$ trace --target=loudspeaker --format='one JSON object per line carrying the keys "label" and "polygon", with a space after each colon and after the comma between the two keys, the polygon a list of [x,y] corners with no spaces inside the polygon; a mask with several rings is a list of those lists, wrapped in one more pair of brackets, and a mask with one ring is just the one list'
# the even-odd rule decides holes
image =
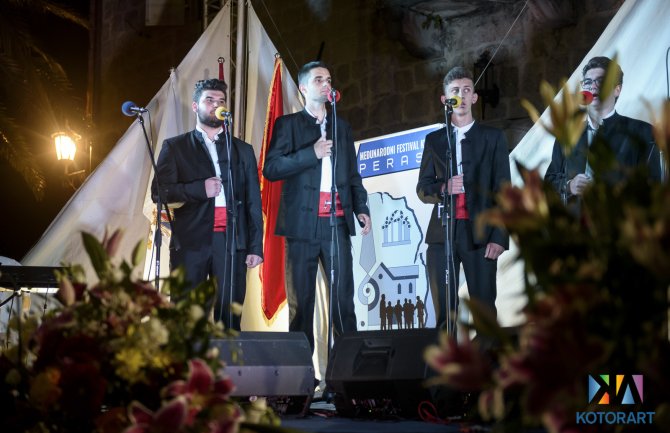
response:
{"label": "loudspeaker", "polygon": [[[419,404],[424,401],[433,403],[436,399],[445,400],[443,387],[424,387],[424,381],[435,374],[424,361],[423,354],[426,347],[437,342],[438,331],[433,328],[384,331],[368,331],[345,333],[336,339],[327,368],[326,381],[328,388],[335,393],[334,403],[339,414],[343,416],[394,417],[417,418]],[[456,400],[461,397],[451,392],[447,394]]]}
{"label": "loudspeaker", "polygon": [[315,386],[315,377],[310,346],[304,333],[298,332],[240,332],[238,337],[229,339],[216,339],[211,342],[211,346],[219,349],[221,359],[226,362],[225,372],[229,375],[236,386],[233,396],[286,397],[304,397],[311,401]]}

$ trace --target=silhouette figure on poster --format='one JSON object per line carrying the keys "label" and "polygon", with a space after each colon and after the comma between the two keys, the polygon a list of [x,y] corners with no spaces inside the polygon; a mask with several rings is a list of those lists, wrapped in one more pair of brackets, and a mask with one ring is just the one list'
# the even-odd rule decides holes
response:
{"label": "silhouette figure on poster", "polygon": [[386,311],[387,329],[392,331],[393,327],[393,307],[391,303],[391,301],[388,301]]}
{"label": "silhouette figure on poster", "polygon": [[386,330],[387,328],[387,311],[385,298],[385,294],[381,294],[380,308],[379,306],[380,314],[380,330]]}
{"label": "silhouette figure on poster", "polygon": [[399,298],[394,308],[395,317],[398,325],[397,329],[402,329],[403,322],[402,319],[403,308],[401,304]]}
{"label": "silhouette figure on poster", "polygon": [[405,319],[405,329],[414,329],[414,317],[415,307],[411,300],[412,299],[405,299],[405,302],[403,306],[403,310]]}
{"label": "silhouette figure on poster", "polygon": [[417,300],[415,308],[417,313],[418,321],[418,328],[425,328],[425,306],[419,296],[416,297]]}

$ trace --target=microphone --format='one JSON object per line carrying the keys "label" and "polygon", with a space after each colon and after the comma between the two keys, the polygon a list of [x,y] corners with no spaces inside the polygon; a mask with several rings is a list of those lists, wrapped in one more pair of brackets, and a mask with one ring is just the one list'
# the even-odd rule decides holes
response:
{"label": "microphone", "polygon": [[461,105],[462,99],[460,96],[456,95],[453,96],[449,98],[445,97],[443,99],[443,104],[446,106],[457,107]]}
{"label": "microphone", "polygon": [[220,120],[227,120],[232,118],[232,114],[226,107],[222,106],[219,106],[215,111],[215,117]]}
{"label": "microphone", "polygon": [[584,90],[580,92],[581,99],[580,104],[581,105],[587,106],[591,104],[594,98],[594,97],[593,93],[589,91]]}
{"label": "microphone", "polygon": [[328,95],[328,99],[331,104],[334,102],[336,103],[340,101],[341,95],[339,91],[332,88]]}
{"label": "microphone", "polygon": [[127,101],[122,104],[122,113],[127,116],[133,116],[137,114],[141,114],[146,112],[148,111],[146,108],[137,106],[134,102],[130,101]]}

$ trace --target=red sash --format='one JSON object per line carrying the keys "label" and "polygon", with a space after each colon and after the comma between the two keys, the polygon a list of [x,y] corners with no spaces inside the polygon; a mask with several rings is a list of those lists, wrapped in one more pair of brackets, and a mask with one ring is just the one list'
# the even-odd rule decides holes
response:
{"label": "red sash", "polygon": [[225,232],[227,224],[227,216],[226,207],[215,207],[214,224],[214,232]]}
{"label": "red sash", "polygon": [[466,204],[466,193],[456,195],[456,203],[455,201],[456,210],[455,214],[457,219],[469,219],[469,215]]}
{"label": "red sash", "polygon": [[[321,191],[320,194],[319,208],[318,217],[325,217],[330,216],[331,208],[331,192],[325,192]],[[336,193],[336,216],[341,218],[344,214],[339,196],[339,193]]]}

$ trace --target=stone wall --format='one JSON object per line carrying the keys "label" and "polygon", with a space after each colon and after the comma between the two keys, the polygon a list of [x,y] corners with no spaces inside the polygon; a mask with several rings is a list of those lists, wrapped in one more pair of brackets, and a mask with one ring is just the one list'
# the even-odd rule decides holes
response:
{"label": "stone wall", "polygon": [[170,68],[177,66],[192,47],[202,32],[202,21],[197,8],[200,2],[185,0],[185,4],[191,4],[184,11],[184,25],[156,26],[145,26],[145,2],[134,0],[101,0],[98,22],[99,51],[97,58],[96,99],[94,105],[94,120],[97,133],[96,143],[100,160],[106,154],[135,119],[121,115],[121,106],[124,101],[131,100],[141,106],[146,105],[169,77]]}

